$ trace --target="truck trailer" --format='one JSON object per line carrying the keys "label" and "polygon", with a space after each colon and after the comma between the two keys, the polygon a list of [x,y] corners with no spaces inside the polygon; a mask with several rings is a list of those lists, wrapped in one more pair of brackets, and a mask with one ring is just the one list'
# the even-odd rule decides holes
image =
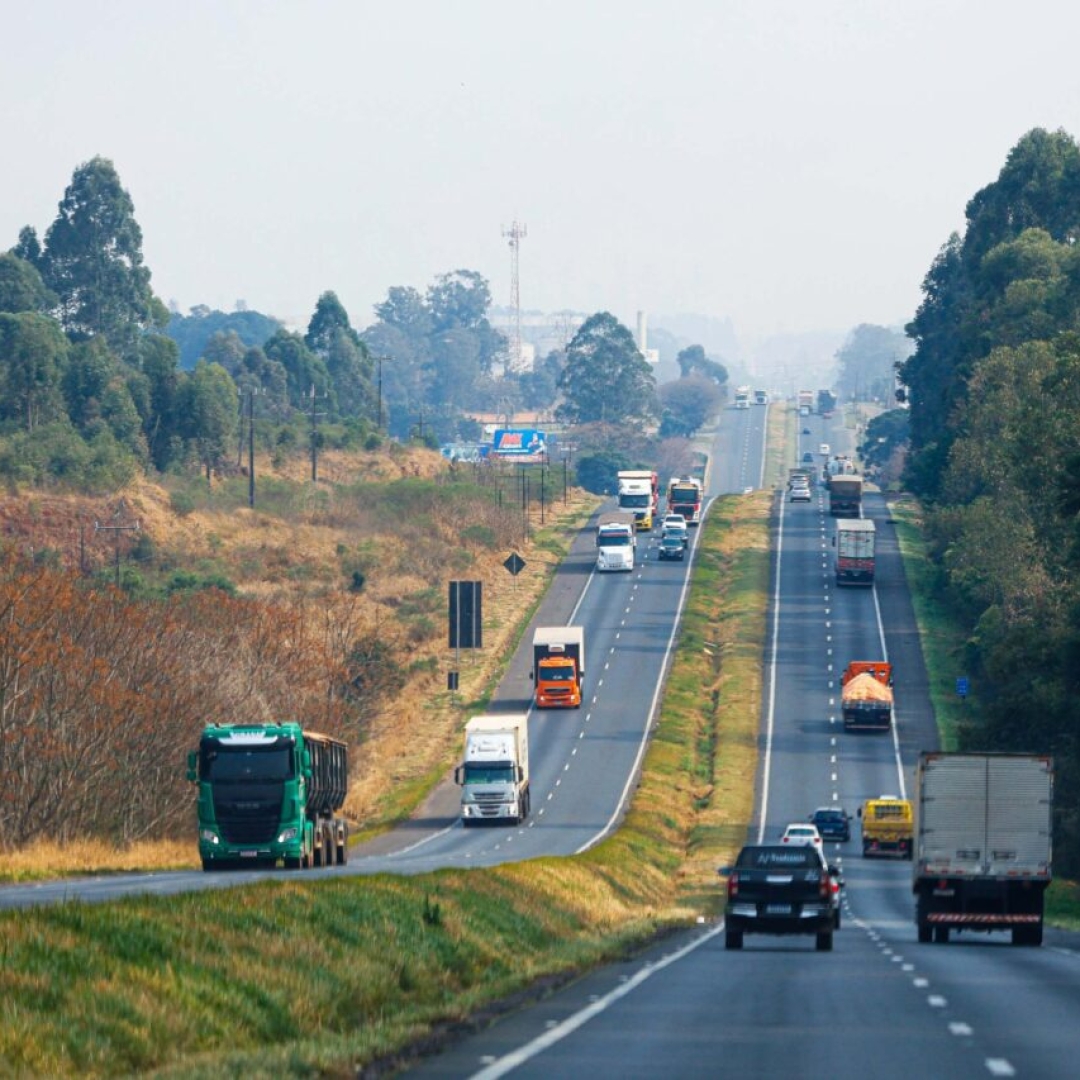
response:
{"label": "truck trailer", "polygon": [[1010,931],[1013,945],[1039,946],[1043,938],[1044,894],[1052,875],[1052,840],[1053,760],[1047,755],[922,752],[917,766],[916,829],[913,881],[919,942],[947,942],[951,931]]}
{"label": "truck trailer", "polygon": [[876,529],[873,521],[868,518],[839,519],[833,543],[836,549],[835,568],[836,585],[861,584],[873,584],[875,573],[875,549]]}
{"label": "truck trailer", "polygon": [[618,504],[620,510],[628,510],[634,513],[636,526],[639,531],[647,531],[652,530],[659,506],[659,477],[656,472],[647,470],[625,470],[617,472]]}
{"label": "truck trailer", "polygon": [[841,707],[844,731],[889,731],[892,723],[893,705],[893,681],[892,664],[882,661],[851,661],[842,674]]}
{"label": "truck trailer", "polygon": [[535,703],[538,708],[556,707],[577,708],[582,704],[582,684],[585,671],[585,641],[584,628],[571,626],[536,627],[533,639],[533,665],[530,677],[535,685]]}
{"label": "truck trailer", "polygon": [[632,571],[634,567],[636,540],[635,520],[633,513],[626,511],[617,511],[602,514],[598,517],[596,543],[598,551],[596,567],[598,571]]}
{"label": "truck trailer", "polygon": [[831,516],[840,517],[857,518],[861,516],[861,511],[863,480],[861,476],[837,473],[829,476],[828,484],[829,494],[829,511]]}
{"label": "truck trailer", "polygon": [[472,717],[466,724],[463,762],[455,769],[455,782],[462,788],[461,815],[463,828],[481,821],[518,823],[528,816],[530,804],[527,714],[490,714]]}
{"label": "truck trailer", "polygon": [[199,852],[204,870],[275,866],[280,860],[287,869],[343,864],[347,861],[348,825],[338,814],[346,798],[348,770],[346,743],[315,732],[303,730],[296,722],[264,725],[207,726],[202,733],[198,750],[189,752],[187,778],[198,786],[197,814]]}

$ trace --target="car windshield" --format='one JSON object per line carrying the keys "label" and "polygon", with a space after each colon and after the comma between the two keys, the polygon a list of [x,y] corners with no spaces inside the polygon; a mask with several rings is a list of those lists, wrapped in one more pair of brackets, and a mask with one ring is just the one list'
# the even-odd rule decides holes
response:
{"label": "car windshield", "polygon": [[796,847],[763,846],[743,848],[737,860],[736,867],[743,868],[776,869],[792,869],[815,868],[820,866],[821,860],[815,851],[807,847]]}

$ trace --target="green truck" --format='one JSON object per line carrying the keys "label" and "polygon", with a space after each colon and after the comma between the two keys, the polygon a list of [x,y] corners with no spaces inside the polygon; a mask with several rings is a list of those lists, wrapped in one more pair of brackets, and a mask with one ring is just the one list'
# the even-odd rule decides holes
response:
{"label": "green truck", "polygon": [[278,862],[291,869],[340,864],[347,862],[348,826],[338,812],[344,804],[347,788],[347,747],[343,741],[305,730],[296,722],[267,725],[208,726],[202,733],[198,750],[188,753],[188,780],[197,784],[198,843],[203,870],[277,866]]}

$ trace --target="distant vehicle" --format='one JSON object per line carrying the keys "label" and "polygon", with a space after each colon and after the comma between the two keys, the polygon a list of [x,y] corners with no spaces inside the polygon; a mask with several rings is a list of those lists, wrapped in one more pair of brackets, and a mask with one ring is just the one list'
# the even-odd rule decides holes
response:
{"label": "distant vehicle", "polygon": [[883,795],[878,798],[866,800],[858,811],[861,823],[863,857],[881,855],[895,855],[903,859],[910,859],[912,855],[914,832],[913,807],[911,802],[892,795]]}
{"label": "distant vehicle", "polygon": [[667,509],[669,514],[681,514],[689,525],[693,526],[700,522],[703,488],[702,482],[696,478],[672,478],[668,488],[667,499]]}
{"label": "distant vehicle", "polygon": [[841,677],[841,712],[845,731],[866,731],[887,732],[891,729],[894,698],[893,691],[893,672],[891,662],[871,661],[849,661]]}
{"label": "distant vehicle", "polygon": [[856,475],[840,474],[831,474],[829,482],[830,506],[830,514],[834,517],[848,517],[857,518],[861,516],[862,487],[862,477]]}
{"label": "distant vehicle", "polygon": [[659,478],[657,473],[649,470],[625,470],[617,472],[618,496],[619,509],[633,511],[638,531],[651,531],[659,503]]}
{"label": "distant vehicle", "polygon": [[659,545],[659,558],[665,560],[684,560],[686,547],[682,537],[673,530],[664,532]]}
{"label": "distant vehicle", "polygon": [[843,808],[833,807],[820,807],[810,815],[809,820],[818,830],[823,840],[833,840],[839,842],[848,842],[851,836],[850,817]]}
{"label": "distant vehicle", "polygon": [[482,821],[518,823],[528,815],[530,805],[527,714],[493,714],[472,717],[466,725],[463,763],[455,769],[455,782],[462,787],[461,818],[463,826]]}
{"label": "distant vehicle", "polygon": [[689,541],[689,528],[684,524],[680,526],[674,523],[666,526],[662,529],[661,539],[673,536],[677,537],[684,548],[688,547]]}
{"label": "distant vehicle", "polygon": [[746,409],[750,407],[750,396],[751,392],[749,386],[743,385],[738,387],[735,392],[734,405],[736,409]]}
{"label": "distant vehicle", "polygon": [[636,545],[635,519],[633,513],[628,511],[618,511],[600,515],[597,527],[597,571],[611,571],[615,570],[630,571],[634,570],[634,553]]}
{"label": "distant vehicle", "polygon": [[793,485],[790,490],[789,501],[794,502],[799,501],[804,502],[808,502],[812,501],[812,494],[809,485]]}
{"label": "distant vehicle", "polygon": [[810,429],[808,427],[804,427],[802,430],[802,434],[805,435],[810,435],[811,433]]}
{"label": "distant vehicle", "polygon": [[802,461],[805,463],[813,462],[814,456],[811,452],[807,451],[802,455]]}
{"label": "distant vehicle", "polygon": [[785,844],[800,845],[808,845],[820,852],[823,848],[823,843],[821,835],[814,824],[792,823],[786,827],[781,842]]}
{"label": "distant vehicle", "polygon": [[817,951],[831,951],[837,920],[840,877],[811,845],[768,844],[743,846],[733,866],[722,867],[719,872],[727,877],[727,898],[724,912],[726,949],[741,949],[745,933],[780,934],[815,934]]}
{"label": "distant vehicle", "polygon": [[768,394],[766,390],[762,389],[755,389],[753,393],[754,395],[754,405],[768,405]]}
{"label": "distant vehicle", "polygon": [[827,443],[821,443],[819,447],[819,454],[823,455],[827,457],[830,453],[830,445]]}
{"label": "distant vehicle", "polygon": [[837,530],[832,543],[836,549],[835,572],[837,585],[858,584],[872,585],[875,574],[875,546],[876,528],[873,520],[865,518],[837,519]]}
{"label": "distant vehicle", "polygon": [[533,639],[533,667],[529,677],[535,683],[535,702],[537,708],[558,707],[578,708],[582,702],[582,682],[585,672],[584,628],[570,626],[536,627]]}
{"label": "distant vehicle", "polygon": [[669,513],[664,518],[662,524],[663,529],[672,526],[683,527],[687,527],[687,520],[682,514],[676,513]]}

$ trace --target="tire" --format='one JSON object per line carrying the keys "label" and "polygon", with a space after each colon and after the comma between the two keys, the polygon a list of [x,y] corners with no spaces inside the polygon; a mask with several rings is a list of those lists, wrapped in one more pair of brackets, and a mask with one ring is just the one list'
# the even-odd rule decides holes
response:
{"label": "tire", "polygon": [[834,925],[833,923],[834,930],[839,930],[841,927],[841,913],[839,907],[834,911]]}
{"label": "tire", "polygon": [[727,930],[725,933],[725,949],[730,950],[741,950],[743,947],[743,932],[739,930]]}
{"label": "tire", "polygon": [[926,944],[931,943],[933,936],[933,930],[931,926],[927,924],[918,924],[918,939],[919,943]]}
{"label": "tire", "polygon": [[212,861],[205,858],[201,860],[202,870],[205,872],[210,872],[214,870],[214,865]]}
{"label": "tire", "polygon": [[862,854],[864,858],[870,858],[870,848],[868,843],[864,841],[862,847]]}
{"label": "tire", "polygon": [[1041,923],[1034,925],[1017,926],[1012,929],[1012,945],[1017,946],[1041,946],[1043,939],[1043,927]]}
{"label": "tire", "polygon": [[833,934],[831,930],[822,932],[817,932],[815,945],[816,951],[823,952],[832,951],[833,945]]}
{"label": "tire", "polygon": [[950,935],[950,928],[947,926],[937,926],[933,928],[934,942],[938,944],[948,944]]}
{"label": "tire", "polygon": [[283,860],[285,869],[298,871],[304,869],[305,865],[305,861],[303,857],[287,857]]}

